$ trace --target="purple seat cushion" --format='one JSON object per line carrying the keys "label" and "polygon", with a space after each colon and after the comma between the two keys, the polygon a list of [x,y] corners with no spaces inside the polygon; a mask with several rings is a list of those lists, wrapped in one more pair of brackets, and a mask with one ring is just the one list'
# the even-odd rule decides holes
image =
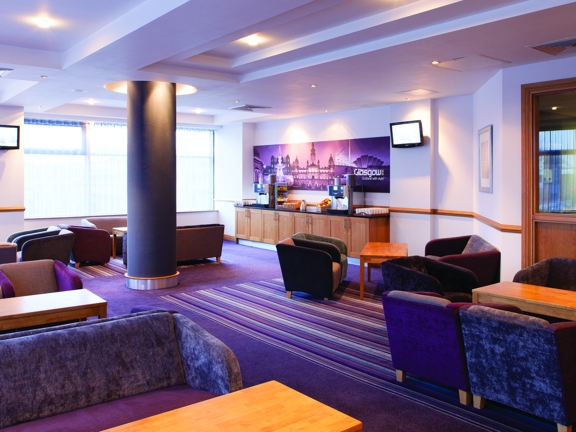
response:
{"label": "purple seat cushion", "polygon": [[100,431],[192,404],[218,396],[219,395],[209,392],[196,390],[186,385],[178,385],[95,405],[42,419],[20,424],[2,430],[14,432],[22,431],[31,432],[46,432],[51,431],[68,432],[84,431],[82,432]]}

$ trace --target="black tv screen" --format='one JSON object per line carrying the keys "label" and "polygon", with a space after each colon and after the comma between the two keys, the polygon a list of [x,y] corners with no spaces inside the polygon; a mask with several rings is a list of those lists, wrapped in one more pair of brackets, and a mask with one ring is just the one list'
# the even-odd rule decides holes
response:
{"label": "black tv screen", "polygon": [[423,139],[422,124],[421,120],[415,120],[411,121],[407,121],[390,123],[391,146],[396,148],[415,147],[423,145]]}
{"label": "black tv screen", "polygon": [[0,150],[4,150],[19,149],[19,126],[5,125],[0,125]]}

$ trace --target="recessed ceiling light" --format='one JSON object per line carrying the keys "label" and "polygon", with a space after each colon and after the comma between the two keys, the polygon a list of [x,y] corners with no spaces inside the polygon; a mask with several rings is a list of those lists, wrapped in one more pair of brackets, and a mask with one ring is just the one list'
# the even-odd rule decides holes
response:
{"label": "recessed ceiling light", "polygon": [[330,111],[326,109],[324,112],[326,113]]}
{"label": "recessed ceiling light", "polygon": [[315,84],[311,84],[310,86],[311,88],[315,88],[318,86]]}
{"label": "recessed ceiling light", "polygon": [[87,102],[89,105],[93,105],[97,102],[93,99],[91,98],[87,100]]}
{"label": "recessed ceiling light", "polygon": [[559,108],[557,106],[553,106],[552,108],[551,106],[551,110],[556,110]]}
{"label": "recessed ceiling light", "polygon": [[75,89],[71,91],[74,91],[72,92],[83,93],[87,91],[85,90],[79,89]]}
{"label": "recessed ceiling light", "polygon": [[432,94],[438,92],[434,91],[425,89],[414,89],[412,90],[408,90],[400,92],[398,93],[400,93],[412,96],[422,96]]}
{"label": "recessed ceiling light", "polygon": [[440,64],[440,61],[436,60],[434,60],[430,63],[433,65],[437,65]]}
{"label": "recessed ceiling light", "polygon": [[263,40],[261,37],[255,34],[251,35],[241,39],[241,41],[251,46],[256,46],[260,44]]}
{"label": "recessed ceiling light", "polygon": [[241,102],[238,100],[233,101],[236,103],[237,103]]}
{"label": "recessed ceiling light", "polygon": [[52,25],[52,21],[49,19],[45,17],[40,18],[36,19],[36,25],[41,28],[46,29],[51,27]]}
{"label": "recessed ceiling light", "polygon": [[203,111],[202,109],[198,108],[197,108],[193,111],[197,114],[201,114]]}
{"label": "recessed ceiling light", "polygon": [[41,75],[41,78],[44,79],[48,78],[48,76],[46,75]]}

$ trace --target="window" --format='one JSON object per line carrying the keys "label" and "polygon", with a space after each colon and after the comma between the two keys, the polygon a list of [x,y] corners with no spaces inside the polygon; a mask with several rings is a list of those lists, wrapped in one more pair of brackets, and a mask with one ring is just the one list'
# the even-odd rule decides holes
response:
{"label": "window", "polygon": [[[90,215],[127,214],[127,126],[123,124],[71,122],[25,119],[24,165],[26,218],[78,217]],[[177,175],[177,208],[179,212],[213,209],[213,131],[188,128],[177,128],[176,135]]]}
{"label": "window", "polygon": [[576,154],[576,130],[556,130],[552,131],[539,131],[539,212],[557,213],[576,212],[576,174],[575,170]]}

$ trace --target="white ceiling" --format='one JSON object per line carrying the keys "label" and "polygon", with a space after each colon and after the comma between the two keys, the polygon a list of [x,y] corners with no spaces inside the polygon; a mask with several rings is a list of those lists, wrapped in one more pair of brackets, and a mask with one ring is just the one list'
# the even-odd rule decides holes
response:
{"label": "white ceiling", "polygon": [[[3,0],[0,18],[0,68],[14,69],[0,79],[0,105],[24,106],[26,116],[125,118],[126,96],[105,90],[102,86],[109,82],[128,80],[170,81],[196,86],[199,92],[177,98],[179,121],[216,124],[239,120],[260,121],[371,107],[413,99],[471,94],[502,68],[576,55],[576,48],[570,47],[556,55],[531,49],[530,45],[576,37],[576,2],[561,0],[141,0]],[[244,104],[271,107],[250,112],[229,109]],[[255,34],[262,40],[258,46],[250,46],[239,39]],[[37,28],[34,19],[48,17],[53,25],[48,29]],[[414,95],[405,92],[413,90],[430,90],[430,94]],[[430,64],[433,59],[442,61],[439,67]],[[200,115],[194,113],[195,108],[204,110]]]}

